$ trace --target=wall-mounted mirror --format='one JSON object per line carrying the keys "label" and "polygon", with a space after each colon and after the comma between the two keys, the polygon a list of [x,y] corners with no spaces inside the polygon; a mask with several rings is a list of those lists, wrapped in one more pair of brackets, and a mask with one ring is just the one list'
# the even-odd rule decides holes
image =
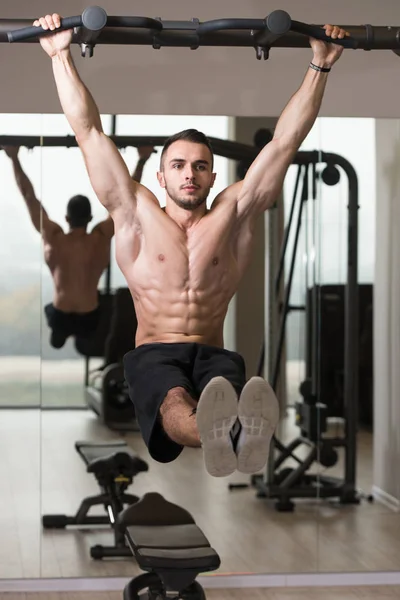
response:
{"label": "wall-mounted mirror", "polygon": [[[4,448],[10,459],[6,469],[13,469],[15,433],[24,430],[26,477],[35,501],[28,516],[16,502],[16,519],[28,524],[41,559],[27,562],[16,546],[18,537],[7,522],[6,532],[16,550],[3,563],[18,577],[132,576],[138,571],[121,538],[114,533],[102,504],[90,508],[90,527],[73,527],[73,519],[83,499],[101,494],[95,476],[87,472],[87,462],[95,458],[93,444],[123,443],[138,456],[137,471],[125,492],[141,497],[147,492],[156,491],[190,511],[222,558],[220,573],[260,573],[395,570],[395,554],[383,548],[394,548],[396,490],[376,467],[383,459],[373,417],[372,321],[373,315],[375,194],[373,176],[384,178],[386,160],[379,171],[376,156],[375,121],[366,119],[319,119],[302,148],[298,163],[289,168],[282,199],[259,224],[252,263],[228,314],[225,330],[226,347],[244,352],[251,373],[261,372],[272,381],[275,374],[282,415],[270,464],[257,478],[235,474],[226,479],[211,478],[205,471],[201,451],[186,448],[178,460],[166,465],[151,459],[136,424],[119,361],[114,359],[136,326],[126,282],[116,262],[114,240],[102,232],[94,264],[86,251],[64,251],[76,239],[73,218],[87,218],[87,238],[107,224],[107,214],[92,190],[79,149],[58,146],[0,152],[1,170],[4,183],[4,274],[4,331],[7,338],[2,361]],[[187,127],[196,127],[211,136],[254,146],[254,134],[262,128],[273,129],[275,120],[216,117],[149,117],[104,115],[104,131],[121,136],[165,136]],[[353,433],[348,430],[346,395],[346,348],[348,295],[349,243],[356,224],[348,220],[351,191],[342,159],[353,168],[358,186],[358,331],[357,395],[351,399],[357,424]],[[5,116],[3,135],[43,136],[64,137],[71,133],[62,115],[11,117]],[[132,175],[142,169],[141,180],[164,204],[156,176],[161,148],[141,161],[138,150],[129,144],[121,153]],[[96,313],[96,298],[102,312],[96,323],[99,338],[86,337],[88,322],[60,340],[60,321],[54,320],[56,308],[65,313]],[[217,156],[215,169],[219,176],[210,199],[244,172],[245,164]],[[42,207],[39,235],[14,169],[24,171]],[[340,503],[341,494],[326,494],[328,484],[343,486],[361,502]],[[288,308],[279,363],[276,355],[285,300]],[[371,533],[382,541],[374,552],[365,540]],[[85,302],[95,290],[94,305],[62,305],[66,301]],[[10,487],[8,500],[20,490],[21,479]],[[340,158],[328,168],[325,152]],[[280,262],[284,268],[279,286],[276,279]],[[102,551],[118,558],[98,560]],[[78,215],[67,205],[75,197]],[[305,155],[316,149],[317,153],[307,163]],[[293,264],[290,295],[286,294]],[[287,233],[286,254],[281,257]],[[373,490],[376,502],[368,501]],[[36,409],[40,402],[41,422]]]}
{"label": "wall-mounted mirror", "polygon": [[[40,514],[40,441],[41,351],[40,326],[41,298],[40,276],[41,270],[41,247],[40,236],[32,225],[31,218],[40,218],[40,213],[36,210],[29,186],[26,201],[21,197],[20,188],[27,188],[27,182],[18,162],[16,148],[6,147],[0,153],[1,266],[0,289],[1,316],[0,335],[0,441],[2,457],[1,466],[1,514],[2,542],[0,552],[0,578],[38,577],[40,573],[40,551],[41,537]],[[41,115],[31,115],[1,114],[0,119],[0,134],[12,135],[39,133],[41,126]],[[38,148],[33,152],[21,151],[24,167],[36,192],[41,193],[42,150]]]}

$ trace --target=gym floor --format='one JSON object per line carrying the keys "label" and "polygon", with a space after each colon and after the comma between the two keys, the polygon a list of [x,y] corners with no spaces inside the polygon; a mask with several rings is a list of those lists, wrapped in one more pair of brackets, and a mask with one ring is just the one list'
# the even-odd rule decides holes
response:
{"label": "gym floor", "polygon": [[[294,513],[277,513],[269,501],[257,498],[253,488],[228,491],[227,479],[213,479],[205,472],[200,451],[187,449],[177,461],[168,465],[158,464],[149,458],[139,434],[135,433],[127,435],[128,442],[149,464],[149,471],[138,476],[130,489],[139,496],[148,491],[157,491],[192,512],[196,520],[222,558],[220,573],[285,573],[399,571],[400,567],[400,516],[381,504],[363,502],[358,506],[335,506],[326,502],[310,501],[298,502]],[[41,531],[40,514],[53,513],[74,514],[82,498],[98,492],[94,478],[86,473],[84,464],[74,449],[75,440],[108,440],[117,438],[115,434],[101,425],[91,411],[64,411],[6,410],[1,412],[0,427],[0,479],[2,483],[0,498],[0,530],[3,534],[0,549],[0,578],[117,577],[132,577],[139,571],[132,560],[122,560],[97,562],[89,558],[89,547],[97,543],[110,543],[109,530],[73,531]],[[366,491],[370,491],[372,435],[365,431],[359,438],[359,484]],[[229,480],[246,483],[249,478],[236,473]],[[297,430],[286,425],[286,435],[291,439]],[[334,469],[340,473],[340,465]]]}
{"label": "gym floor", "polygon": [[[213,589],[207,590],[207,600],[244,600],[248,598],[252,600],[354,600],[388,600],[400,597],[400,587],[396,586],[361,588],[323,588],[290,590],[256,589],[235,589],[221,590]],[[54,593],[44,593],[0,594],[0,600],[121,600],[121,592],[98,593]]]}

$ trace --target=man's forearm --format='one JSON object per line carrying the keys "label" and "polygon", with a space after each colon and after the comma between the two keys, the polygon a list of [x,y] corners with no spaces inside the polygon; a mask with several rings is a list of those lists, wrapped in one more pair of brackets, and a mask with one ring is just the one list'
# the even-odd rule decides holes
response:
{"label": "man's forearm", "polygon": [[34,189],[31,182],[23,170],[18,158],[12,160],[15,179],[18,187],[28,207],[28,208],[32,208],[33,204],[39,203],[35,195]]}
{"label": "man's forearm", "polygon": [[287,105],[279,118],[274,134],[274,138],[278,139],[295,148],[299,147],[307,136],[313,126],[316,119],[319,113],[328,77],[327,73],[318,72],[313,69],[309,68],[300,89],[296,92]]}
{"label": "man's forearm", "polygon": [[93,128],[102,131],[101,119],[98,108],[93,98],[81,79],[74,64],[71,54],[69,50],[63,50],[52,58],[53,71],[59,97],[63,111],[72,129],[77,137],[83,136]]}

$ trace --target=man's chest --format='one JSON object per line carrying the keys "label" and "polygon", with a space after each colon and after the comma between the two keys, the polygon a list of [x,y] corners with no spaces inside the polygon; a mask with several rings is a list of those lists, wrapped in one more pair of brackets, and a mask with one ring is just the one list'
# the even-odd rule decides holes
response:
{"label": "man's chest", "polygon": [[121,239],[117,240],[118,256],[123,259],[120,265],[132,284],[165,288],[172,287],[197,289],[210,285],[211,281],[218,285],[226,285],[226,280],[230,278],[233,284],[241,275],[241,259],[238,255],[238,248],[243,246],[241,233],[233,214],[219,214],[217,218],[211,213],[205,217],[194,227],[188,230],[181,229],[178,225],[160,211],[150,221],[142,220],[140,232],[130,239],[135,242],[133,252],[127,252],[127,246]]}
{"label": "man's chest", "polygon": [[230,241],[206,236],[202,239],[194,240],[177,240],[169,241],[153,240],[150,244],[145,244],[132,267],[132,275],[136,283],[151,283],[154,287],[164,286],[166,290],[170,288],[195,289],[201,289],[213,282],[220,284],[227,278],[233,279],[237,277],[237,263],[234,248],[234,244]]}

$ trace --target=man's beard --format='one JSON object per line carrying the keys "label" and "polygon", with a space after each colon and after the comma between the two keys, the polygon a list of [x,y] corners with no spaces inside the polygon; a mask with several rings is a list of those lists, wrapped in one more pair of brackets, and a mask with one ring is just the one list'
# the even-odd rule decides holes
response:
{"label": "man's beard", "polygon": [[200,197],[196,195],[191,198],[183,197],[177,195],[173,193],[166,187],[166,192],[167,190],[168,195],[175,204],[182,209],[190,211],[194,211],[205,203],[209,194],[209,188],[205,193],[204,191]]}

